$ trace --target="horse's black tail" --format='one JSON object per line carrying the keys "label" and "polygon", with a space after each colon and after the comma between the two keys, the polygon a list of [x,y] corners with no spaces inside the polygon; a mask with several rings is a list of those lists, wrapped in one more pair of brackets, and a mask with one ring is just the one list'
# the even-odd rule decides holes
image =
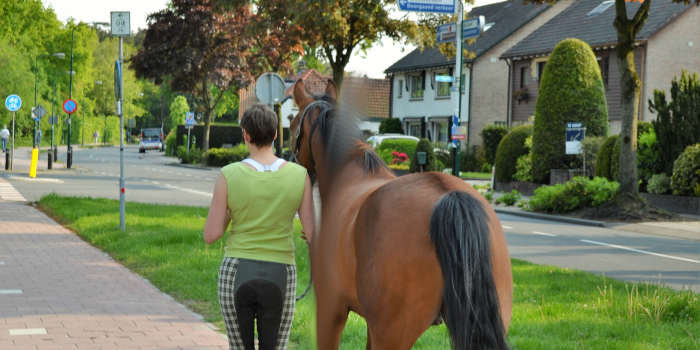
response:
{"label": "horse's black tail", "polygon": [[464,192],[453,191],[443,196],[436,204],[431,215],[430,226],[431,239],[435,245],[444,280],[443,310],[442,314],[451,336],[453,349],[508,349],[505,339],[505,333],[500,313],[499,302],[492,271],[487,214],[481,203],[475,198]]}

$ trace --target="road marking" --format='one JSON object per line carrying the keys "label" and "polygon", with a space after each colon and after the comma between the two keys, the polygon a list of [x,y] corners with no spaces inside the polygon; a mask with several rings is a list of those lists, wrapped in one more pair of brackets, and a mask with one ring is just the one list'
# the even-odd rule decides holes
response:
{"label": "road marking", "polygon": [[0,261],[0,266],[5,265],[5,262],[4,261]]}
{"label": "road marking", "polygon": [[46,335],[47,333],[46,329],[44,328],[27,328],[25,329],[9,329],[9,335],[13,336],[26,335]]}
{"label": "road marking", "polygon": [[582,242],[603,246],[624,250],[650,255],[681,261],[695,263],[700,264],[700,261],[692,259],[680,257],[657,253],[652,252],[618,245],[588,240],[579,240]]}
{"label": "road marking", "polygon": [[502,225],[502,228],[505,229],[513,229],[513,227],[505,225]]}
{"label": "road marking", "polygon": [[0,179],[0,199],[8,201],[17,201],[26,202],[26,199],[8,182],[6,180]]}
{"label": "road marking", "polygon": [[17,176],[11,176],[10,179],[17,180],[19,180],[27,182],[39,182],[52,183],[63,184],[64,182],[63,180],[52,178],[44,178],[40,177],[34,178],[28,178]]}
{"label": "road marking", "polygon": [[157,181],[150,181],[154,184],[158,185],[161,184]]}
{"label": "road marking", "polygon": [[555,234],[548,233],[537,231],[532,231],[532,233],[545,236],[552,237],[557,237],[557,235]]}
{"label": "road marking", "polygon": [[175,186],[168,184],[164,184],[162,185],[168,188],[182,191],[186,192],[200,195],[210,197],[212,197],[212,194],[210,193],[205,192],[186,188],[183,188]]}
{"label": "road marking", "polygon": [[20,289],[0,289],[0,295],[20,294],[23,294],[23,291]]}

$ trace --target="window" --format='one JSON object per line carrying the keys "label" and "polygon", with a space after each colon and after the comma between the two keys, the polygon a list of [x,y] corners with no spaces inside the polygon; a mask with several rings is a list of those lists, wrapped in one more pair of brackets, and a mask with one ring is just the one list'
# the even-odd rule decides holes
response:
{"label": "window", "polygon": [[420,123],[413,123],[409,124],[409,135],[411,136],[420,137],[418,138],[422,137],[421,132],[421,127]]}
{"label": "window", "polygon": [[541,83],[541,79],[543,74],[544,68],[545,70],[546,61],[541,61],[543,62],[538,62],[537,66],[538,74],[538,85],[540,81]]}
{"label": "window", "polygon": [[608,0],[604,1],[588,13],[587,16],[590,17],[598,15],[604,12],[610,7],[614,4],[614,0]]}
{"label": "window", "polygon": [[410,83],[411,99],[422,99],[424,95],[424,75],[423,74],[419,75],[414,75],[409,78]]}
{"label": "window", "polygon": [[519,86],[520,88],[524,88],[525,86],[526,74],[527,68],[525,67],[521,67],[520,70],[520,79]]}
{"label": "window", "polygon": [[398,89],[397,98],[401,98],[403,94],[403,80],[398,80]]}
{"label": "window", "polygon": [[607,90],[608,85],[609,67],[609,56],[604,56],[606,57],[598,57],[598,63],[600,67],[601,75],[605,87]]}
{"label": "window", "polygon": [[[452,85],[448,82],[436,82],[437,86],[436,93],[436,97],[440,98],[441,97],[450,97],[450,85]],[[449,73],[446,71],[443,71],[435,73],[437,75],[446,75]]]}

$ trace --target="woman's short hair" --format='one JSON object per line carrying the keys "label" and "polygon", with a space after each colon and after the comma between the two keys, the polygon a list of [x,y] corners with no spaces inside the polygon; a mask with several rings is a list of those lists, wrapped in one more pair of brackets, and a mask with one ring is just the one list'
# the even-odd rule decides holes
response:
{"label": "woman's short hair", "polygon": [[259,147],[269,146],[274,141],[278,126],[278,119],[276,114],[267,106],[260,104],[256,104],[246,110],[240,121],[240,125],[250,137],[250,142]]}

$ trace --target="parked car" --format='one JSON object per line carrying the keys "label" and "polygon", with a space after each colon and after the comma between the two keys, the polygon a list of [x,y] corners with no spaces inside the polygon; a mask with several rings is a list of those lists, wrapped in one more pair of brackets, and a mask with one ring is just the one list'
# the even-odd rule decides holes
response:
{"label": "parked car", "polygon": [[140,136],[139,153],[144,153],[148,150],[153,150],[164,151],[163,134],[162,128],[145,128],[141,129]]}
{"label": "parked car", "polygon": [[393,133],[389,133],[387,134],[379,134],[371,136],[367,139],[367,143],[376,148],[378,146],[385,140],[390,139],[406,139],[413,140],[417,142],[419,141],[419,138],[413,136],[401,134]]}

